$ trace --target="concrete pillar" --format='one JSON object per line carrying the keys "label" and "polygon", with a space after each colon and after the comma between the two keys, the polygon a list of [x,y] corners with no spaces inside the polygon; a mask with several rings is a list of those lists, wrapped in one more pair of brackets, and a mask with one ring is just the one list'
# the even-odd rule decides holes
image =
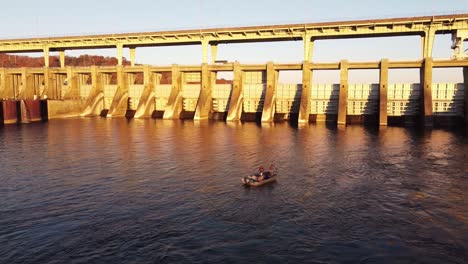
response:
{"label": "concrete pillar", "polygon": [[6,72],[5,68],[0,68],[0,101],[6,98],[4,91],[5,91],[6,81]]}
{"label": "concrete pillar", "polygon": [[242,71],[239,62],[235,62],[233,66],[233,71],[234,75],[232,91],[229,106],[227,118],[226,120],[229,121],[239,121],[242,113],[242,105],[243,101],[242,92],[243,88],[242,77]]}
{"label": "concrete pillar", "polygon": [[65,52],[66,51],[62,50],[60,51],[59,52],[59,57],[60,63],[60,67],[63,68],[65,67]]}
{"label": "concrete pillar", "polygon": [[24,100],[29,99],[33,99],[34,93],[32,82],[32,75],[29,73],[27,68],[22,68],[21,71],[21,83],[19,93],[19,98],[17,99],[22,99]]}
{"label": "concrete pillar", "polygon": [[212,93],[211,78],[210,73],[208,69],[208,64],[203,63],[201,67],[201,85],[200,94],[198,99],[195,113],[194,120],[199,120],[208,119],[210,115],[212,108]]}
{"label": "concrete pillar", "polygon": [[208,57],[209,45],[209,41],[207,40],[202,40],[202,63],[208,63]]}
{"label": "concrete pillar", "polygon": [[264,100],[263,108],[262,113],[261,122],[271,122],[274,120],[275,110],[275,98],[278,73],[279,72],[274,69],[274,65],[273,62],[268,62],[267,67],[267,81],[266,92]]}
{"label": "concrete pillar", "polygon": [[379,91],[379,125],[382,126],[387,126],[388,122],[387,121],[388,117],[387,116],[387,104],[388,82],[388,75],[389,63],[388,59],[383,59],[380,64],[380,70]]}
{"label": "concrete pillar", "polygon": [[421,91],[420,98],[420,102],[421,118],[423,125],[428,127],[433,126],[432,102],[432,76],[433,60],[429,57],[425,57],[422,68],[420,70],[420,87]]}
{"label": "concrete pillar", "polygon": [[68,94],[66,94],[65,93],[64,98],[68,97],[69,98],[78,98],[80,95],[80,88],[78,84],[78,78],[75,72],[73,67],[67,67],[67,82],[69,87],[68,92],[69,90]]}
{"label": "concrete pillar", "polygon": [[134,118],[142,118],[151,116],[155,108],[155,104],[154,75],[153,71],[152,73],[149,65],[143,65],[143,79],[144,89],[141,95],[140,100],[135,113]]}
{"label": "concrete pillar", "polygon": [[302,88],[300,105],[298,122],[301,123],[309,123],[310,106],[311,88],[312,72],[310,68],[310,62],[308,61],[304,61],[302,65]]}
{"label": "concrete pillar", "polygon": [[123,65],[123,44],[120,44],[120,43],[116,45],[117,51],[117,55],[118,65],[121,66]]}
{"label": "concrete pillar", "polygon": [[339,92],[338,113],[338,125],[346,125],[347,108],[348,80],[348,61],[344,60],[343,59],[340,63],[340,88]]}
{"label": "concrete pillar", "polygon": [[304,48],[304,61],[310,62],[312,61],[312,57],[314,44],[313,40],[311,40],[311,36],[307,34],[305,34],[303,38]]}
{"label": "concrete pillar", "polygon": [[465,109],[464,113],[465,121],[465,125],[468,125],[468,67],[463,67],[464,85],[464,109]]}
{"label": "concrete pillar", "polygon": [[211,47],[211,63],[214,64],[217,58],[217,48],[218,48],[217,44],[212,44]]}
{"label": "concrete pillar", "polygon": [[135,66],[135,52],[136,48],[134,47],[130,47],[129,50],[130,56],[130,60],[131,66]]}
{"label": "concrete pillar", "polygon": [[127,73],[124,72],[123,66],[120,65],[116,67],[117,73],[117,90],[112,101],[107,117],[115,116],[120,117],[125,116],[128,106],[128,90],[129,86],[128,84]]}
{"label": "concrete pillar", "polygon": [[423,58],[430,57],[432,57],[432,52],[435,35],[435,30],[431,28],[430,29],[425,31],[424,35],[423,35],[421,40],[422,48],[422,54]]}
{"label": "concrete pillar", "polygon": [[172,89],[163,115],[163,119],[179,119],[182,109],[182,82],[182,75],[179,69],[179,65],[174,64],[172,67]]}
{"label": "concrete pillar", "polygon": [[44,73],[44,89],[41,99],[47,99],[49,97],[48,92],[49,92],[50,80],[50,72],[48,67],[44,67],[43,71]]}
{"label": "concrete pillar", "polygon": [[43,54],[44,58],[44,65],[45,67],[49,67],[49,49],[48,47],[44,47],[43,51],[44,55]]}

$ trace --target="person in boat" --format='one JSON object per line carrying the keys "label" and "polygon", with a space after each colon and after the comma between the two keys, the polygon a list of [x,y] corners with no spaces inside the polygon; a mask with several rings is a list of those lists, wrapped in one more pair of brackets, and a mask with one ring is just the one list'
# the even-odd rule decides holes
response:
{"label": "person in boat", "polygon": [[262,181],[264,176],[264,167],[262,166],[260,166],[257,172],[254,173],[254,175],[250,176],[244,178],[245,181],[250,182],[255,182]]}
{"label": "person in boat", "polygon": [[270,179],[273,175],[273,171],[274,169],[273,165],[270,165],[269,170],[265,172],[263,171],[263,167],[261,167],[262,171],[261,175],[258,180],[259,181],[266,180]]}

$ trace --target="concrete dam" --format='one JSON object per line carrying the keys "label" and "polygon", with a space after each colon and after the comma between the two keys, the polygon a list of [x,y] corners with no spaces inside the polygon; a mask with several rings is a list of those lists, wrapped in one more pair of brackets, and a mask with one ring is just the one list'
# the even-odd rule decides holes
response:
{"label": "concrete dam", "polygon": [[[0,53],[44,52],[44,68],[0,68],[0,89],[1,107],[0,119],[2,123],[32,122],[56,118],[96,116],[112,117],[181,119],[217,119],[229,121],[252,120],[271,122],[287,120],[300,123],[317,122],[333,122],[339,125],[371,122],[383,126],[401,123],[417,123],[429,127],[437,123],[468,123],[468,57],[463,47],[463,42],[468,39],[468,15],[449,15],[441,16],[385,19],[251,27],[177,31],[45,38],[0,40]],[[391,61],[386,59],[370,62],[355,62],[344,60],[331,63],[316,63],[312,59],[314,41],[325,39],[401,36],[421,35],[422,56],[420,60],[408,61]],[[217,45],[223,43],[282,41],[286,40],[302,40],[304,44],[304,60],[299,63],[285,64],[270,62],[264,64],[216,63]],[[144,46],[202,44],[202,64],[161,66],[135,65],[135,48]],[[118,65],[102,67],[72,67],[65,65],[65,50],[71,49],[108,48],[114,46],[117,50]],[[452,34],[453,44],[453,57],[447,60],[432,60],[432,48],[435,34]],[[433,83],[432,73],[434,68],[463,68],[464,83]],[[420,83],[388,83],[388,73],[390,69],[420,69]],[[379,69],[379,82],[372,84],[357,84],[348,82],[348,72],[355,69]],[[315,70],[339,70],[341,80],[335,84],[312,84],[312,75]],[[302,83],[280,83],[278,77],[282,71],[302,71]],[[59,51],[61,67],[48,67],[49,51]],[[131,66],[122,66],[122,51],[125,47],[129,49]],[[230,72],[233,77],[231,81],[220,83],[218,75],[223,72]],[[170,76],[170,83],[163,76]],[[211,49],[211,61],[207,59]]]}

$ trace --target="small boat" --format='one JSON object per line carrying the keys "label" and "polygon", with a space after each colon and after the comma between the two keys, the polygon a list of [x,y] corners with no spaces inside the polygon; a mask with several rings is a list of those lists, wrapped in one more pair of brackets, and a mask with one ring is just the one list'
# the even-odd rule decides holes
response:
{"label": "small boat", "polygon": [[257,187],[277,180],[278,176],[277,174],[273,174],[270,178],[266,179],[267,180],[258,181],[251,179],[252,176],[245,177],[241,179],[241,180],[244,185]]}

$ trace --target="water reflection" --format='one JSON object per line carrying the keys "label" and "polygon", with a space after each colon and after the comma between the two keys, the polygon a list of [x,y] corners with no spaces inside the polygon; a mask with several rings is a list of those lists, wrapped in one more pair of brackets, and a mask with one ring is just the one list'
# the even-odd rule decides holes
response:
{"label": "water reflection", "polygon": [[[468,140],[464,132],[444,130],[416,130],[392,127],[382,128],[357,126],[337,127],[322,124],[294,127],[288,124],[229,123],[202,121],[135,120],[98,118],[92,119],[52,120],[48,123],[1,127],[0,132],[0,256],[4,263],[88,263],[93,262],[132,263],[193,263],[246,262],[275,263],[312,261],[330,263],[358,262],[369,263],[464,263],[468,257],[468,210],[465,203],[468,186],[467,154]],[[258,188],[245,188],[239,180],[259,165],[277,164],[280,174],[278,182]]]}

